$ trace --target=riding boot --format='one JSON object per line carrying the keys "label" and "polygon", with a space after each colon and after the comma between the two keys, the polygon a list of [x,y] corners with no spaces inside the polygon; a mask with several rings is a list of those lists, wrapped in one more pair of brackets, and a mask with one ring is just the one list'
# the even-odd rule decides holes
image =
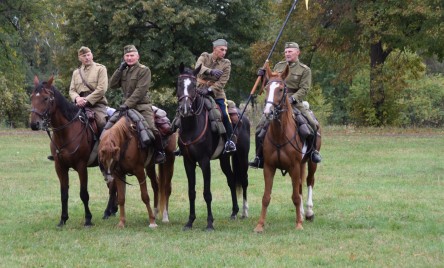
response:
{"label": "riding boot", "polygon": [[51,161],[54,161],[54,157],[52,155],[48,155],[50,156],[47,156],[47,159]]}
{"label": "riding boot", "polygon": [[174,152],[174,155],[177,156],[181,156],[182,154],[179,146]]}
{"label": "riding boot", "polygon": [[166,157],[163,146],[162,141],[162,139],[159,133],[154,133],[155,137],[155,141],[154,143],[156,151],[155,154],[155,163],[157,164],[161,164],[165,162],[166,161]]}
{"label": "riding boot", "polygon": [[249,166],[253,168],[263,168],[264,163],[263,158],[263,144],[262,140],[257,133],[255,136],[256,151],[256,155],[254,159],[254,160],[249,162]]}
{"label": "riding boot", "polygon": [[312,139],[312,144],[311,161],[314,163],[320,163],[322,160],[322,158],[319,152],[319,151],[316,150],[317,135],[317,131],[314,131],[314,135]]}
{"label": "riding boot", "polygon": [[[234,152],[237,150],[236,145],[231,138],[233,136],[233,131],[231,123],[227,120],[224,120],[224,124],[226,131],[226,142],[224,148],[224,153],[227,153]],[[225,122],[226,121],[228,122]]]}

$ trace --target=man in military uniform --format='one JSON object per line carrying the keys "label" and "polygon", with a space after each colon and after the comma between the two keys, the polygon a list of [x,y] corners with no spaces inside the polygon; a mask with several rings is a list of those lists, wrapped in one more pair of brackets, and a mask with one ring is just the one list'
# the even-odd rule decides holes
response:
{"label": "man in military uniform", "polygon": [[230,139],[232,135],[233,131],[230,118],[228,114],[226,94],[225,93],[224,88],[230,77],[231,67],[231,61],[225,58],[228,44],[226,40],[222,39],[218,39],[213,42],[213,52],[211,53],[203,52],[198,59],[195,65],[196,68],[202,66],[197,78],[197,83],[198,91],[203,95],[214,94],[214,99],[220,108],[222,115],[223,124],[226,130],[226,136],[225,153],[236,151],[236,144]]}
{"label": "man in military uniform", "polygon": [[[308,109],[303,105],[303,101],[307,94],[311,86],[311,71],[309,67],[299,61],[300,50],[298,44],[294,42],[287,42],[285,45],[284,55],[285,53],[285,61],[282,61],[276,64],[273,69],[274,72],[283,72],[288,64],[290,70],[289,74],[285,80],[288,92],[292,95],[289,98],[292,105],[301,111],[301,112],[308,121],[311,128],[313,140],[312,144],[315,144],[317,133],[319,126],[316,120],[312,116]],[[263,130],[266,120],[264,116],[263,116],[258,124],[256,131],[256,156],[254,160],[249,163],[251,167],[258,168],[263,168],[263,160],[262,143],[265,132]],[[318,151],[314,147],[311,156],[311,160],[316,163],[321,162],[321,157]],[[264,76],[266,70],[260,69],[258,73],[259,76]]]}
{"label": "man in military uniform", "polygon": [[135,109],[144,117],[155,137],[155,142],[154,142],[156,149],[155,163],[161,163],[165,162],[165,155],[159,130],[156,127],[154,121],[154,114],[148,94],[148,90],[151,82],[151,72],[149,68],[138,61],[140,57],[138,51],[134,45],[128,45],[124,47],[124,61],[120,64],[119,68],[115,71],[110,80],[110,88],[112,89],[121,88],[123,92],[123,104],[120,105],[119,110]]}
{"label": "man in military uniform", "polygon": [[[106,66],[93,61],[93,55],[91,51],[88,47],[82,46],[78,51],[78,58],[82,65],[73,72],[69,90],[70,97],[77,107],[81,108],[88,107],[94,111],[94,116],[99,132],[101,132],[106,123],[107,109],[107,100],[105,96],[108,86],[108,78]],[[55,160],[51,154],[48,158],[50,160]]]}

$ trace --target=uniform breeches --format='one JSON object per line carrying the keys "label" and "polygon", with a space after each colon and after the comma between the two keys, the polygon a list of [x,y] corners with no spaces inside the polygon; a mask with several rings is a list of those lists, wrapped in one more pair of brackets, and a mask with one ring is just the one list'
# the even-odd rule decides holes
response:
{"label": "uniform breeches", "polygon": [[232,136],[233,130],[231,123],[230,117],[228,115],[228,111],[227,106],[226,99],[215,99],[215,101],[218,105],[220,108],[222,115],[222,120],[224,125],[226,129],[227,136],[230,137]]}
{"label": "uniform breeches", "polygon": [[91,107],[95,114],[95,120],[97,125],[99,129],[101,129],[105,126],[106,122],[107,113],[106,110],[106,106],[103,104],[97,104],[93,107]]}
{"label": "uniform breeches", "polygon": [[154,113],[152,109],[152,108],[151,104],[148,109],[138,111],[144,118],[146,121],[149,127],[153,132],[154,135],[159,135],[159,132],[155,125],[154,118]]}
{"label": "uniform breeches", "polygon": [[313,130],[315,131],[319,128],[318,125],[317,121],[314,119],[309,111],[303,104],[304,103],[297,103],[295,106],[296,108],[300,110],[302,114],[308,121]]}

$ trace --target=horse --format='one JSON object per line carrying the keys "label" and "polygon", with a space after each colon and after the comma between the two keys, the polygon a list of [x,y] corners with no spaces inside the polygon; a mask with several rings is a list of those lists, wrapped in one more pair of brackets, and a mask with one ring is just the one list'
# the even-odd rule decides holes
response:
{"label": "horse", "polygon": [[106,183],[110,184],[110,190],[114,187],[117,191],[117,201],[119,206],[120,212],[118,227],[124,228],[126,223],[125,208],[126,174],[135,175],[138,181],[141,193],[141,198],[147,209],[149,220],[149,227],[153,228],[157,227],[154,214],[151,208],[149,195],[147,189],[147,184],[145,172],[145,168],[150,163],[154,153],[153,145],[145,149],[140,149],[140,144],[136,126],[128,116],[123,113],[120,119],[109,129],[105,130],[102,134],[98,150],[99,161],[104,169]]}
{"label": "horse", "polygon": [[[161,215],[162,222],[167,223],[169,222],[169,199],[172,192],[172,184],[171,184],[174,171],[175,156],[174,152],[176,148],[177,133],[172,133],[165,138],[164,143],[164,148],[166,159],[164,163],[156,165],[153,161],[150,161],[148,165],[145,169],[146,174],[150,180],[154,195],[154,214],[157,219],[157,215]],[[109,191],[109,200],[102,218],[107,219],[111,216],[115,216],[118,210],[117,190],[116,183],[112,182],[108,183]]]}
{"label": "horse", "polygon": [[[305,163],[308,167],[307,184],[308,189],[307,210],[306,218],[309,220],[314,218],[312,196],[312,192],[314,184],[314,175],[316,171],[317,164],[312,162],[307,151],[307,146],[298,134],[297,125],[293,117],[293,110],[287,96],[287,90],[285,84],[285,79],[289,73],[288,66],[281,74],[271,71],[268,64],[266,64],[266,75],[268,82],[265,88],[266,94],[266,104],[264,108],[264,115],[270,119],[270,124],[263,141],[264,163],[263,171],[265,184],[260,217],[254,231],[257,233],[263,233],[267,210],[271,200],[271,195],[273,182],[276,169],[281,169],[282,173],[288,172],[291,178],[293,190],[292,195],[292,200],[296,208],[296,229],[299,230],[303,229],[302,222],[304,212],[302,200],[302,179],[305,175],[306,171]],[[321,140],[319,137],[315,146],[320,150]]]}
{"label": "horse", "polygon": [[202,170],[204,185],[203,194],[207,207],[207,223],[206,230],[210,231],[214,230],[212,210],[211,205],[212,200],[211,187],[211,177],[210,160],[219,158],[221,168],[227,179],[227,182],[230,189],[232,201],[232,206],[231,219],[236,219],[239,209],[237,198],[237,191],[243,195],[243,205],[242,218],[248,217],[247,186],[248,188],[248,155],[250,147],[250,124],[247,117],[242,118],[242,122],[237,129],[237,151],[230,155],[221,152],[223,148],[223,141],[219,134],[215,133],[211,130],[208,113],[204,106],[204,97],[198,94],[196,88],[197,80],[196,75],[200,72],[201,66],[193,70],[181,64],[179,69],[180,73],[177,80],[176,91],[176,95],[178,102],[178,114],[180,115],[181,125],[179,132],[178,144],[183,156],[183,160],[188,182],[189,212],[189,218],[183,229],[187,230],[191,229],[196,218],[195,209],[196,162]]}
{"label": "horse", "polygon": [[[70,168],[76,170],[79,176],[80,184],[80,197],[83,203],[85,212],[85,219],[84,226],[88,227],[93,225],[91,212],[89,208],[88,177],[87,167],[91,153],[95,144],[95,136],[84,110],[79,108],[67,100],[53,85],[54,77],[52,76],[45,82],[40,83],[38,77],[35,75],[34,82],[35,87],[31,95],[31,110],[30,125],[32,130],[46,130],[50,139],[50,147],[52,155],[54,159],[55,168],[60,184],[62,212],[58,227],[63,227],[68,219],[69,176],[68,172]],[[89,166],[95,166],[94,160]]]}

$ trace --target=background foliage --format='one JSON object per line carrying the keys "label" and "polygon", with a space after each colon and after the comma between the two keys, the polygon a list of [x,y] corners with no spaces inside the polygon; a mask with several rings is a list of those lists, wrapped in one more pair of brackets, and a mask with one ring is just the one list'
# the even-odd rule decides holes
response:
{"label": "background foliage", "polygon": [[[18,0],[2,0],[0,4],[0,119],[7,127],[26,126],[28,118],[29,102],[27,95],[32,88],[32,79],[35,74],[46,78],[53,74],[57,76],[57,87],[66,95],[72,72],[79,65],[76,50],[84,44],[92,49],[96,61],[107,66],[110,76],[121,62],[123,46],[132,43],[138,47],[142,62],[151,68],[154,77],[150,93],[156,105],[165,108],[171,116],[175,107],[174,86],[180,62],[192,66],[201,52],[211,50],[211,40],[224,37],[229,43],[228,58],[233,62],[232,78],[227,86],[228,96],[238,103],[246,100],[256,77],[256,69],[262,66],[294,0],[225,0],[221,1],[199,0],[157,0],[149,1],[127,0],[77,0],[61,2],[53,0],[30,1]],[[313,69],[313,89],[307,98],[313,103],[311,107],[325,124],[385,126],[442,126],[444,122],[442,104],[444,86],[442,81],[444,48],[444,2],[435,0],[387,1],[378,0],[372,1],[357,0],[347,1],[311,0],[307,11],[302,2],[297,5],[270,60],[273,65],[283,59],[283,44],[290,40],[299,42],[302,51],[301,60]],[[120,91],[108,91],[107,96],[112,106],[118,106],[121,98]]]}

